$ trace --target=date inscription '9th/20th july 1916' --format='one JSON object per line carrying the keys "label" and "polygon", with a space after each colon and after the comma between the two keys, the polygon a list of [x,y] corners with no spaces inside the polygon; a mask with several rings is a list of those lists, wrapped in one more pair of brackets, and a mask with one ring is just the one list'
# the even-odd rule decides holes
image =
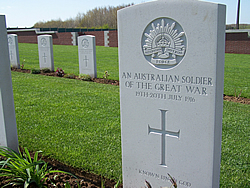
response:
{"label": "date inscription '9th/20th july 1916'", "polygon": [[172,94],[156,93],[158,92],[153,93],[153,92],[136,91],[135,93],[136,97],[143,97],[153,99],[160,99],[164,100],[181,101],[189,102],[193,103],[196,102],[195,97],[185,96]]}

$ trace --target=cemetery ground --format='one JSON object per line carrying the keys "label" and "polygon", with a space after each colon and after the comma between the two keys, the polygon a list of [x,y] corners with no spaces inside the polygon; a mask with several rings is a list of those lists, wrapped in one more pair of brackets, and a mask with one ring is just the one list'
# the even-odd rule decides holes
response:
{"label": "cemetery ground", "polygon": [[[101,84],[93,82],[85,82],[74,79],[68,79],[15,72],[12,72],[12,79],[19,143],[21,147],[26,147],[31,151],[35,151],[42,150],[44,156],[49,159],[52,164],[56,164],[60,167],[64,167],[65,172],[71,169],[65,165],[74,167],[76,173],[81,176],[87,172],[103,176],[108,179],[114,179],[113,184],[122,177],[121,156],[120,113],[119,94],[119,86],[108,84]],[[223,116],[223,126],[221,160],[221,168],[220,187],[248,187],[250,183],[250,148],[249,139],[250,105],[224,101]],[[249,69],[250,55],[230,54],[226,54],[225,63],[225,79],[224,94],[231,96],[240,96],[246,98],[250,98],[249,79],[250,81]],[[97,46],[96,52],[97,58],[97,77],[102,78],[106,70],[110,74],[109,79],[119,80],[118,61],[118,52],[117,48],[108,48]],[[73,46],[53,45],[55,68],[60,67],[67,73],[78,75],[79,71],[77,46]],[[20,62],[24,64],[25,69],[39,68],[39,63],[37,45],[19,43]],[[93,186],[100,187],[101,181],[100,176],[96,176],[100,179],[97,181],[91,181]],[[88,180],[94,177],[86,177],[82,179]],[[61,163],[55,163],[52,161],[58,161]]]}

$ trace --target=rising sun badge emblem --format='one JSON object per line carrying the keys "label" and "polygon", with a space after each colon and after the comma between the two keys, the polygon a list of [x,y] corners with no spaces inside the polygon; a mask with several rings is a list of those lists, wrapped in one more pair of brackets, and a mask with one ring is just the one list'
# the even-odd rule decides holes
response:
{"label": "rising sun badge emblem", "polygon": [[150,23],[145,29],[142,38],[142,50],[145,57],[148,62],[153,66],[160,69],[168,69],[173,67],[179,64],[182,60],[185,54],[187,42],[185,33],[180,24],[173,20],[169,18],[158,18]]}

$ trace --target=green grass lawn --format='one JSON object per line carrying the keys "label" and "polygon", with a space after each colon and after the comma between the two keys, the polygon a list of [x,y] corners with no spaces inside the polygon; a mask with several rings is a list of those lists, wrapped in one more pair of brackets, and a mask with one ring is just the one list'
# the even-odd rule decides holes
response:
{"label": "green grass lawn", "polygon": [[80,167],[96,173],[104,175],[111,178],[121,174],[121,158],[120,123],[119,94],[119,87],[111,85],[107,85],[62,78],[12,72],[13,88],[14,97],[19,140],[20,145],[27,147],[33,151],[42,150],[47,155],[66,163],[76,167]]}
{"label": "green grass lawn", "polygon": [[224,84],[224,93],[228,95],[235,96],[235,92],[237,97],[242,90],[241,96],[243,97],[250,98],[250,55],[248,54],[225,54],[225,63]]}
{"label": "green grass lawn", "polygon": [[[15,106],[19,140],[20,145],[24,146],[33,151],[42,150],[44,154],[72,166],[77,167],[118,180],[122,175],[121,158],[120,112],[119,99],[119,87],[112,85],[104,85],[91,82],[86,82],[62,78],[12,72],[13,88]],[[221,176],[221,187],[247,187],[250,182],[250,148],[249,139],[250,105],[246,105],[229,102],[224,102],[222,145]],[[243,93],[245,97],[249,97],[249,86],[247,80],[242,79],[247,77],[247,63],[250,59],[250,55],[226,54],[225,75],[225,92],[234,94],[234,86],[238,86],[242,89],[246,87]],[[102,77],[104,71],[108,69],[111,79],[118,79],[118,65],[117,48],[113,48],[97,47],[97,70],[99,66],[98,77]],[[78,74],[77,46],[54,46],[54,52],[60,59],[55,58],[55,67],[61,67],[68,73]],[[20,55],[20,59],[25,58],[25,68],[39,68],[37,46],[32,44],[19,44]],[[238,70],[233,69],[234,61],[239,61],[244,62],[237,66]],[[230,80],[233,72],[238,81],[234,79]],[[63,57],[58,55],[63,54]]]}
{"label": "green grass lawn", "polygon": [[244,188],[249,187],[250,183],[250,142],[249,138],[250,130],[249,123],[250,125],[250,105],[236,103],[224,101],[223,114],[223,124],[222,143],[221,156],[222,154],[221,161],[221,176],[220,181],[221,187],[226,188]]}

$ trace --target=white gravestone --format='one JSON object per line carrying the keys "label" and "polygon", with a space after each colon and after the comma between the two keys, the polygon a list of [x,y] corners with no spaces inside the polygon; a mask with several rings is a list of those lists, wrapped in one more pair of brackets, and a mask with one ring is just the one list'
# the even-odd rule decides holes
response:
{"label": "white gravestone", "polygon": [[19,53],[18,44],[18,38],[16,34],[8,34],[8,41],[9,51],[10,65],[11,63],[12,67],[14,67],[19,69],[20,67]]}
{"label": "white gravestone", "polygon": [[88,35],[78,36],[78,47],[79,65],[79,73],[82,74],[91,75],[89,76],[97,78],[96,60],[96,51],[95,36]]}
{"label": "white gravestone", "polygon": [[193,0],[160,0],[129,7],[118,11],[118,22],[120,89],[122,142],[123,182],[124,188],[143,187],[146,179],[153,188],[168,187],[172,185],[170,176],[175,178],[178,188],[187,188],[191,187],[198,188],[218,188],[220,175],[220,160],[223,102],[223,87],[225,31],[225,5],[210,3]]}
{"label": "white gravestone", "polygon": [[16,151],[18,151],[18,142],[17,131],[15,113],[13,96],[12,83],[11,77],[10,64],[7,36],[6,24],[4,15],[0,15],[0,44],[1,48],[0,53],[0,104],[0,146],[6,146]]}
{"label": "white gravestone", "polygon": [[53,48],[53,43],[52,36],[50,35],[41,35],[37,37],[38,42],[39,60],[40,69],[48,68],[52,71],[54,71],[54,65]]}

